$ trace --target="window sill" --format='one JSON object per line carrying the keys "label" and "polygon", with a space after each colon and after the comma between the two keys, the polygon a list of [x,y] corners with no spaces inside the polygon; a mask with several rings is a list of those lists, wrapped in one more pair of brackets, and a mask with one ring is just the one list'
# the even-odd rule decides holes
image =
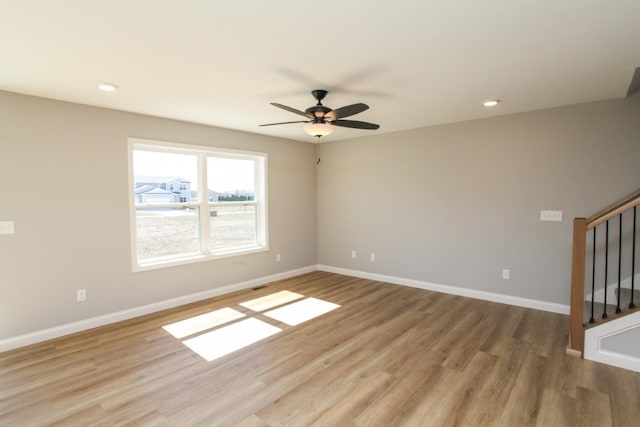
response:
{"label": "window sill", "polygon": [[224,251],[220,251],[210,254],[192,254],[185,256],[160,259],[143,262],[132,266],[132,272],[139,272],[177,266],[201,262],[211,261],[225,258],[241,256],[268,251],[268,247],[264,246],[254,246],[252,247],[248,247]]}

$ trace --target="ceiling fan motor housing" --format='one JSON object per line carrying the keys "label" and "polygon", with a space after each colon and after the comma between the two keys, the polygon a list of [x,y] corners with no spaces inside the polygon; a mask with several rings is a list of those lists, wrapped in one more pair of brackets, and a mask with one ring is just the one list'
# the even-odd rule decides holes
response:
{"label": "ceiling fan motor housing", "polygon": [[333,110],[323,105],[315,105],[317,106],[310,107],[305,110],[305,113],[312,115],[315,119],[321,119],[329,112]]}
{"label": "ceiling fan motor housing", "polygon": [[316,89],[311,92],[314,98],[318,101],[316,105],[306,109],[304,112],[314,117],[314,122],[319,123],[324,123],[324,116],[329,112],[333,110],[323,105],[321,101],[327,96],[328,91],[320,89]]}

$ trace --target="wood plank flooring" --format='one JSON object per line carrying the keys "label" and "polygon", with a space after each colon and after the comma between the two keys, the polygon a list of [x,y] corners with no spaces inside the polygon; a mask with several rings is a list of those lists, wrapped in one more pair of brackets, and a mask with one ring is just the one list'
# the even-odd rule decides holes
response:
{"label": "wood plank flooring", "polygon": [[[317,272],[273,283],[263,289],[243,291],[0,354],[0,426],[116,426],[444,426],[640,426],[640,374],[565,355],[569,319],[565,316],[322,272]],[[165,325],[227,306],[283,329],[280,333],[208,363],[163,329]],[[296,326],[289,326],[240,306],[240,302],[286,290],[341,305],[338,309]]]}

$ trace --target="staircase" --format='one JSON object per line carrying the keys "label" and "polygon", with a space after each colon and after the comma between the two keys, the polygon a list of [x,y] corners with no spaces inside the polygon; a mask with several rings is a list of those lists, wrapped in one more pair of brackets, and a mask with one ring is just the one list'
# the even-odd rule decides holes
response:
{"label": "staircase", "polygon": [[[611,314],[620,314],[617,311],[617,302],[619,298],[621,308],[635,308],[635,306],[640,306],[640,289],[636,289],[640,283],[640,278],[636,277],[634,283],[634,288],[633,292],[629,287],[624,287],[625,284],[623,280],[623,286],[619,290],[616,284],[606,292],[612,296],[608,298],[609,303],[605,306],[603,300],[603,296],[604,292],[596,293],[595,298],[592,298],[591,295],[587,295],[584,302],[584,307],[582,321],[582,325],[587,326],[591,323],[598,323],[596,316],[606,312],[608,317]],[[592,310],[593,312],[594,321],[591,322]]]}
{"label": "staircase", "polygon": [[[634,288],[633,292],[628,288],[621,288],[619,292],[617,288],[615,291],[616,295],[620,295],[621,306],[629,306],[632,300],[635,302],[640,302],[640,290]],[[633,294],[633,299],[631,298]]]}
{"label": "staircase", "polygon": [[[603,342],[618,343],[621,339],[617,335],[626,334],[640,342],[640,295],[640,275],[638,257],[640,250],[637,249],[639,232],[638,207],[640,203],[640,189],[588,218],[574,218],[570,328],[570,338],[569,349],[588,359],[594,349],[601,351]],[[592,342],[587,343],[588,350],[585,355],[585,338],[598,340],[596,344]],[[640,372],[640,346],[638,346],[637,365]],[[622,345],[627,348],[633,347]]]}

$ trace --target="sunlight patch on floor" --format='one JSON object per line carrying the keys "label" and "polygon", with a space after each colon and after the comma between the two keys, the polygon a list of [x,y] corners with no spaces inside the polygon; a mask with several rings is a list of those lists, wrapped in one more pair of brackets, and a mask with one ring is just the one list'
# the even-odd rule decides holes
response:
{"label": "sunlight patch on floor", "polygon": [[242,313],[229,307],[217,310],[163,326],[164,329],[176,338],[182,338],[232,321],[246,316]]}
{"label": "sunlight patch on floor", "polygon": [[181,343],[208,361],[212,361],[282,331],[282,329],[269,323],[269,319],[259,320],[252,316],[261,314],[265,316],[290,326],[294,326],[320,316],[340,307],[340,305],[285,290],[237,304],[242,307],[237,310],[230,307],[223,308],[162,326],[163,329],[177,339],[188,338]]}
{"label": "sunlight patch on floor", "polygon": [[250,318],[184,341],[185,345],[209,362],[242,348],[275,334],[281,331],[281,329],[267,323],[254,318]]}
{"label": "sunlight patch on floor", "polygon": [[329,312],[339,307],[339,305],[318,299],[314,298],[308,298],[301,301],[290,304],[264,313],[264,315],[277,320],[291,326],[294,326]]}
{"label": "sunlight patch on floor", "polygon": [[304,297],[304,295],[285,290],[241,303],[239,305],[250,309],[254,311],[260,312],[267,309],[282,305],[284,304]]}

